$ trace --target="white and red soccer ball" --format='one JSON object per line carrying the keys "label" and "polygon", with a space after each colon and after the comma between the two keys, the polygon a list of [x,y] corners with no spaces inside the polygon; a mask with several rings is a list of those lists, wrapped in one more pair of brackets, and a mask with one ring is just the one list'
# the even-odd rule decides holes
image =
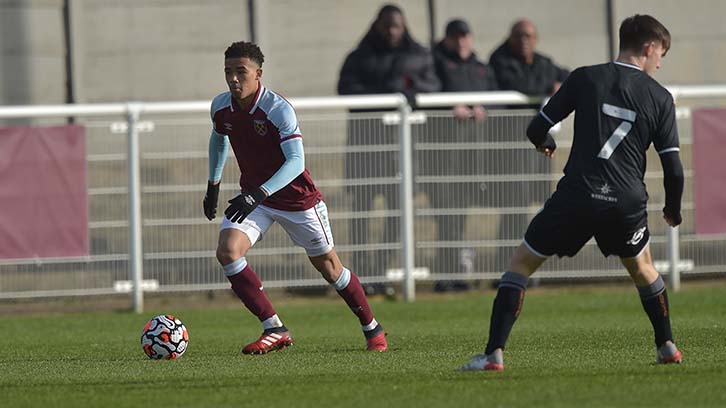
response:
{"label": "white and red soccer ball", "polygon": [[171,315],[158,315],[150,320],[144,327],[141,338],[141,344],[144,351],[147,356],[152,359],[176,359],[181,357],[187,349],[189,339],[187,330],[183,323],[177,318]]}

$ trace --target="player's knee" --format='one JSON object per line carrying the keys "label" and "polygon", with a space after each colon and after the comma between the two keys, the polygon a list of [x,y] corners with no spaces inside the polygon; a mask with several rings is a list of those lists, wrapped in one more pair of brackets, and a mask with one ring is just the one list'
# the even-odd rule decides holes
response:
{"label": "player's knee", "polygon": [[531,252],[523,246],[519,246],[511,258],[508,270],[528,277],[534,273],[540,265],[544,262],[545,258],[541,258]]}
{"label": "player's knee", "polygon": [[233,262],[243,256],[238,250],[228,243],[220,243],[217,248],[216,253],[217,259],[221,265],[227,265]]}

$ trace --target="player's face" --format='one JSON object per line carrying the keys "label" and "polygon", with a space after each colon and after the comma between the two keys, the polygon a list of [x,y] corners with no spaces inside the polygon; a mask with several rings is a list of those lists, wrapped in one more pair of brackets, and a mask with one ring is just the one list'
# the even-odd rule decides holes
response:
{"label": "player's face", "polygon": [[241,58],[231,58],[225,59],[225,65],[224,70],[227,84],[232,95],[235,99],[241,100],[249,97],[257,92],[258,82],[262,75],[262,70],[256,62],[247,57]]}
{"label": "player's face", "polygon": [[665,55],[666,51],[660,42],[651,42],[646,45],[645,50],[646,60],[644,64],[643,69],[647,74],[653,76],[660,67],[662,59]]}

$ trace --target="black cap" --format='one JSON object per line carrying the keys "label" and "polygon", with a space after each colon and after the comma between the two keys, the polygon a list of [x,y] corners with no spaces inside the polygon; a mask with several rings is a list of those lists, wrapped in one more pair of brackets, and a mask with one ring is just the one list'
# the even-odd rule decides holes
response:
{"label": "black cap", "polygon": [[469,27],[468,23],[463,20],[459,19],[454,19],[449,22],[446,27],[445,32],[445,36],[450,37],[464,35],[469,34],[471,31]]}

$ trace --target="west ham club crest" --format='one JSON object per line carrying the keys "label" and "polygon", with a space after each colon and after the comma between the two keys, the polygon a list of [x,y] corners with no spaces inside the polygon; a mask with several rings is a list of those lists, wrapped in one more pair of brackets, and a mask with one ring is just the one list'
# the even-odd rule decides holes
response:
{"label": "west ham club crest", "polygon": [[254,128],[257,133],[262,136],[266,135],[267,131],[266,121],[264,120],[254,120],[253,122]]}

